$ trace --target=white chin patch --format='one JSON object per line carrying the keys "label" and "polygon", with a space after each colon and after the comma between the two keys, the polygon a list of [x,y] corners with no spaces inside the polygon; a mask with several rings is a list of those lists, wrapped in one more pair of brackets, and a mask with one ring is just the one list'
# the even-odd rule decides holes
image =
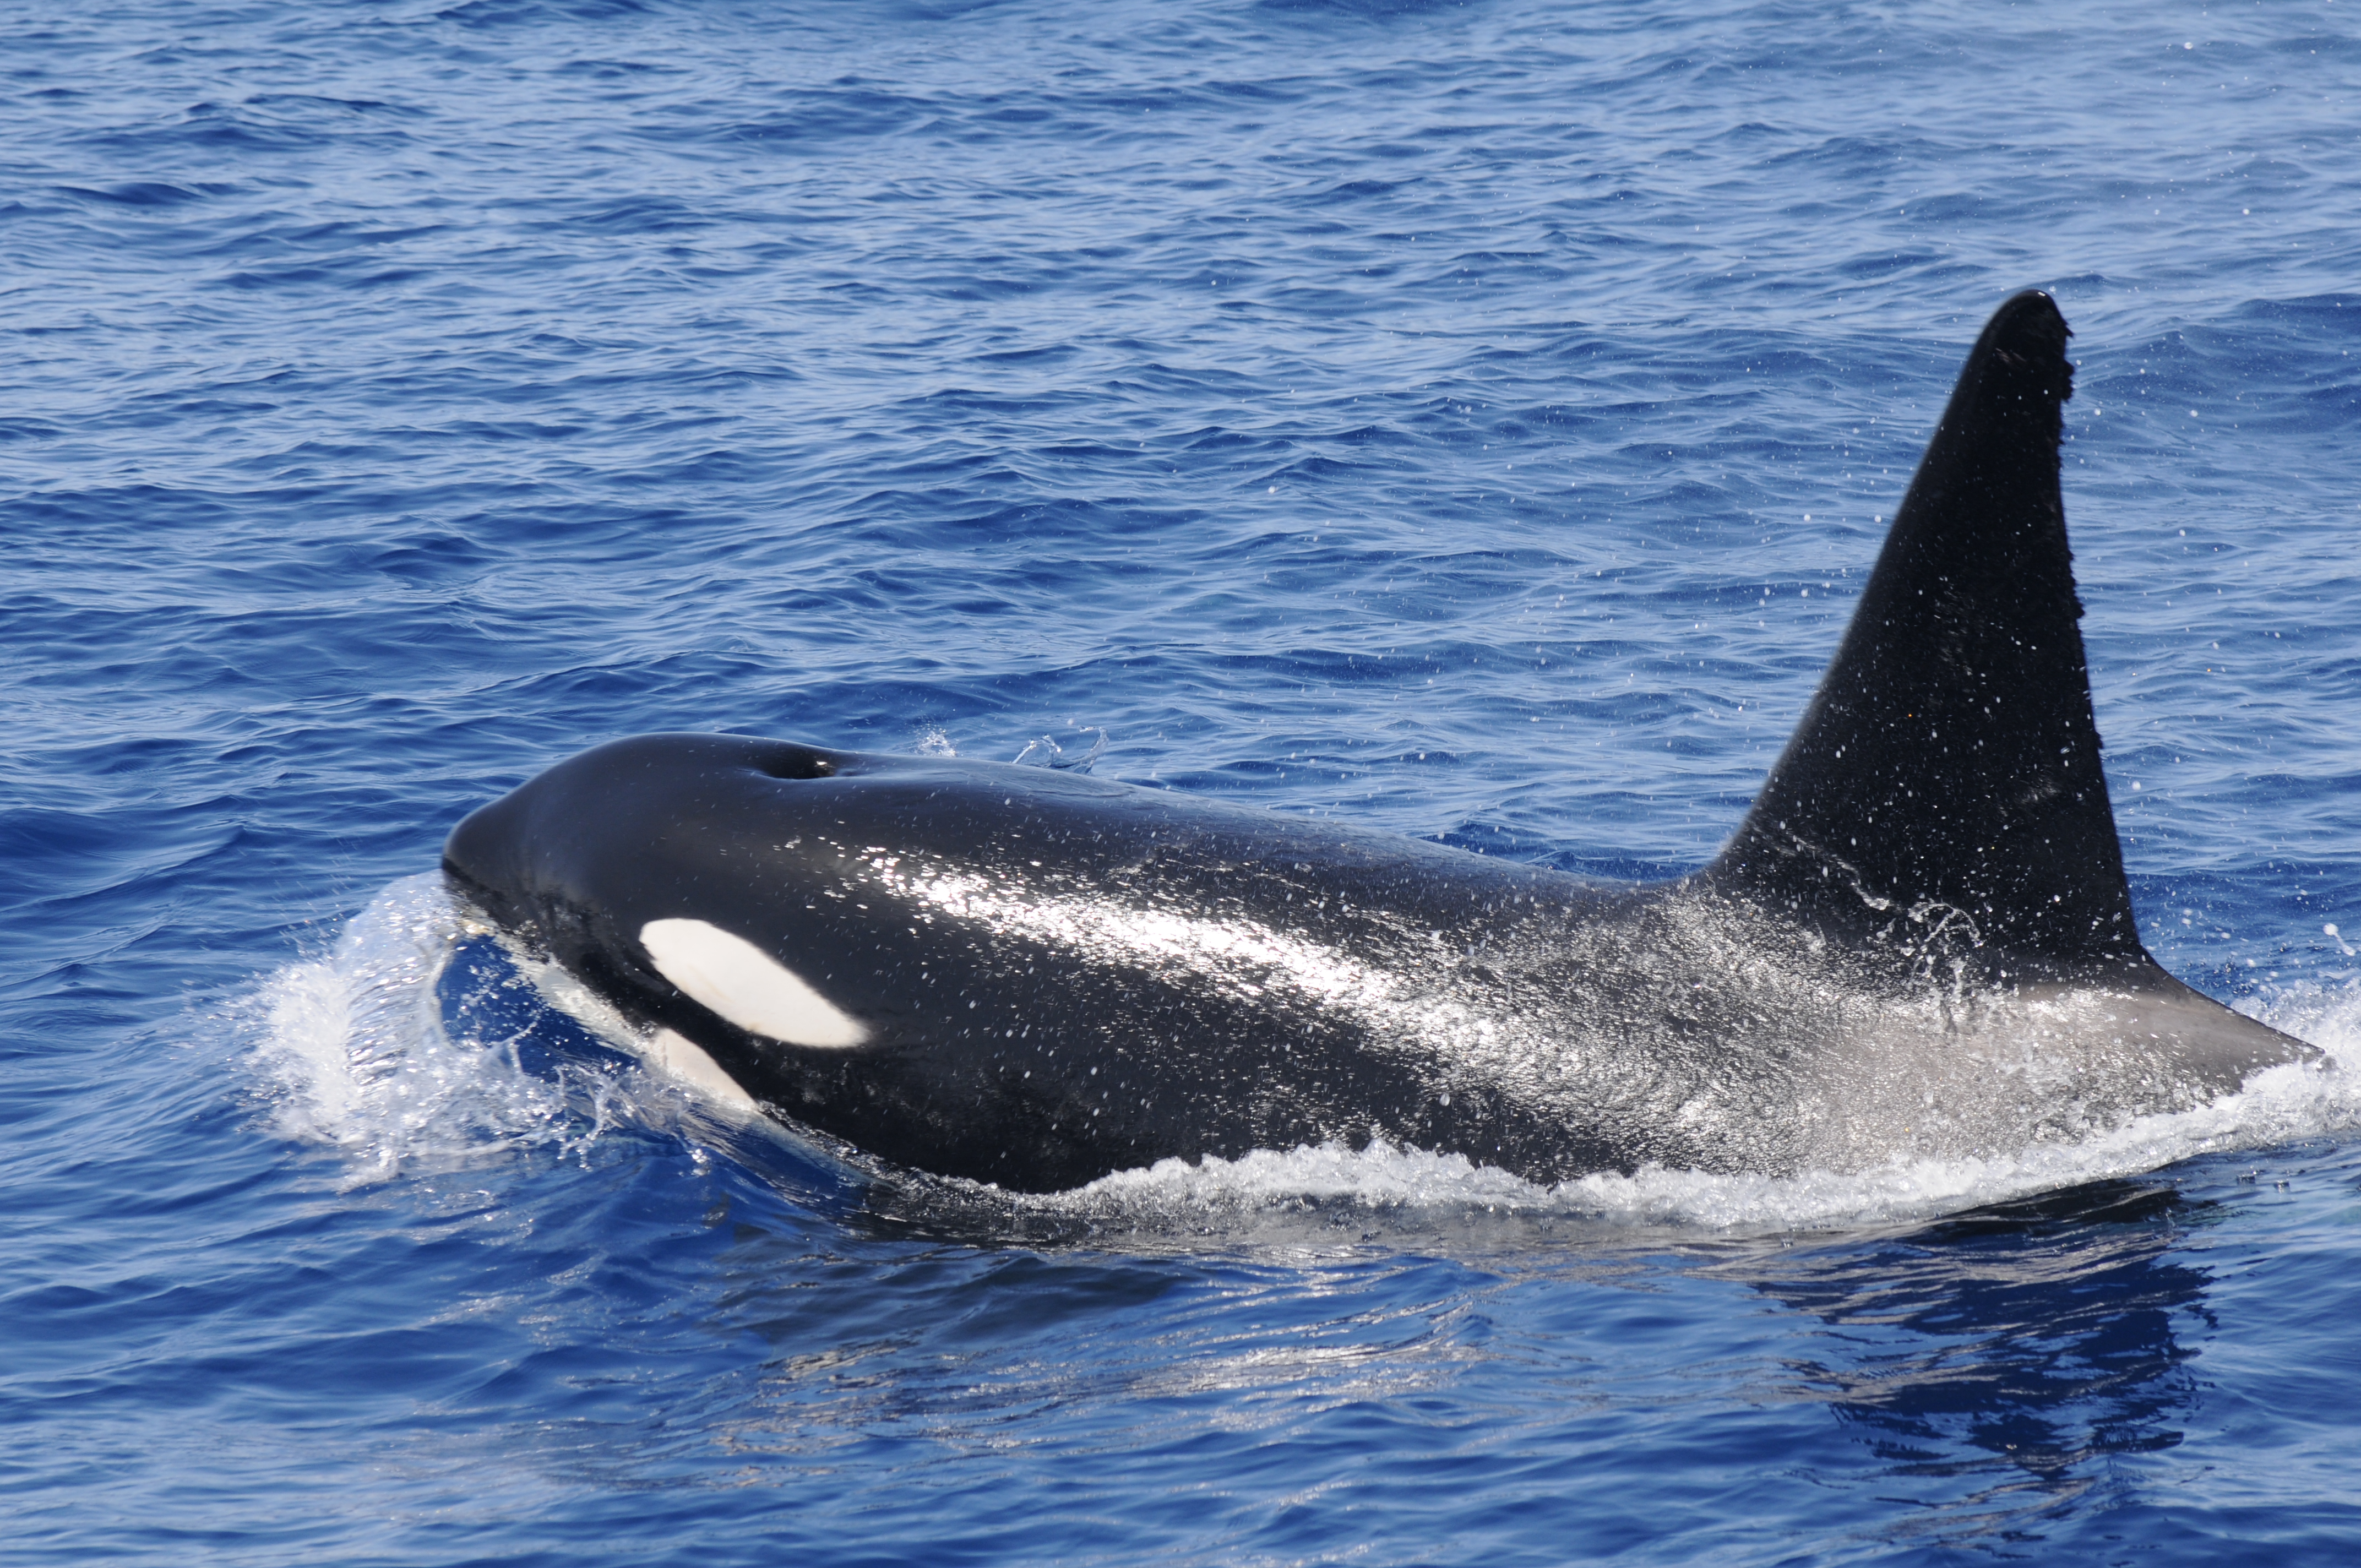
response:
{"label": "white chin patch", "polygon": [[704,921],[689,918],[669,918],[648,922],[639,938],[659,971],[681,992],[730,1023],[752,1033],[798,1046],[840,1048],[860,1046],[868,1038],[868,1030],[829,1002],[802,979],[754,944]]}
{"label": "white chin patch", "polygon": [[714,1102],[735,1110],[759,1110],[756,1102],[698,1046],[669,1028],[660,1029],[646,1046],[645,1054],[651,1064],[673,1078],[704,1093]]}

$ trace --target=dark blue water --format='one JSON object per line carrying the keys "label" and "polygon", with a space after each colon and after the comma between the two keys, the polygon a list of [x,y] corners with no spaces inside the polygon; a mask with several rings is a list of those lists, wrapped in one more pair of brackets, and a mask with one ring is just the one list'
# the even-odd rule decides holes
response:
{"label": "dark blue water", "polygon": [[2177,973],[2360,1066],[2361,580],[2361,50],[2351,6],[1349,4],[563,4],[16,6],[0,16],[1,627],[0,1524],[10,1561],[280,1563],[2344,1563],[2361,1551],[2361,1095],[2341,1069],[2015,1160],[1750,1182],[1651,1172],[1546,1190],[1411,1150],[1287,1150],[1032,1201],[946,1192],[730,1116],[611,1052],[464,925],[431,873],[457,817],[577,748],[646,729],[716,729],[1002,760],[1106,744],[1096,771],[1620,877],[1672,873],[1712,854],[1807,698],[1969,341],[2007,291],[2049,287],[2079,333],[2066,475],[2099,718],[2145,934]]}

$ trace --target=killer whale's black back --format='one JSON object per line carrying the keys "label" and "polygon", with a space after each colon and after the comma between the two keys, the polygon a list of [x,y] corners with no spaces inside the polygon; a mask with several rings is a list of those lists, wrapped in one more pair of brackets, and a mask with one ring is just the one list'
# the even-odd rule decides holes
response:
{"label": "killer whale's black back", "polygon": [[2028,290],[2002,304],[1981,334],[1898,512],[1835,660],[1746,819],[1708,876],[1814,916],[1855,924],[1931,904],[1964,911],[1986,943],[2064,964],[2143,960],[2101,761],[2059,487],[2061,407],[2072,391],[2067,324],[2048,294]]}

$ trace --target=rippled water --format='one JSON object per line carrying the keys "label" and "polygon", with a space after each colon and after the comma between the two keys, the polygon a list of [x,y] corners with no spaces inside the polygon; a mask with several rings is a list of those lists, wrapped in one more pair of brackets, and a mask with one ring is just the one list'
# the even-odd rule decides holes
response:
{"label": "rippled water", "polygon": [[1095,1562],[2343,1562],[2361,1542],[2349,1485],[2361,1252],[2361,1103],[2340,1072],[2274,1085],[2074,1151],[1774,1183],[1645,1173],[1546,1191],[1417,1151],[1279,1151],[1029,1201],[932,1184],[725,1112],[609,1051],[595,1007],[469,928],[430,873],[452,822],[552,761],[614,734],[699,727],[995,759],[1107,742],[1096,770],[1615,876],[1668,875],[1711,855],[1804,705],[1976,325],[2015,288],[2048,287],[2079,333],[2066,475],[2099,720],[2145,934],[2176,973],[2350,1061],[2361,1055],[2361,760],[2351,698],[2361,666],[2359,40],[2339,3],[2308,8],[1429,5],[478,4],[16,8],[0,17],[7,151],[0,164],[0,475],[5,1190],[0,1277],[0,1521],[26,1563]]}

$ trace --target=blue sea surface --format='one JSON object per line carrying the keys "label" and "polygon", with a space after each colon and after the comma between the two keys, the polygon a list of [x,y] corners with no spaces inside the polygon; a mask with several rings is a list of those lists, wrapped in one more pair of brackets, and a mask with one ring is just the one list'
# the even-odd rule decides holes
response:
{"label": "blue sea surface", "polygon": [[[257,1],[0,10],[0,1559],[12,1563],[2343,1563],[2361,1544],[2361,6],[1624,3],[545,0]],[[646,729],[711,729],[1002,761],[1102,752],[1096,773],[1622,879],[1678,874],[1716,852],[1814,689],[1969,343],[2000,299],[2048,288],[2078,333],[2064,478],[2106,764],[2145,938],[2191,984],[2324,1047],[2333,1067],[2021,1158],[1745,1180],[1653,1170],[1545,1189],[1415,1149],[1301,1148],[1123,1174],[1070,1195],[950,1191],[719,1108],[616,1052],[587,1000],[500,948],[435,875],[441,839],[463,814],[588,744]]]}

